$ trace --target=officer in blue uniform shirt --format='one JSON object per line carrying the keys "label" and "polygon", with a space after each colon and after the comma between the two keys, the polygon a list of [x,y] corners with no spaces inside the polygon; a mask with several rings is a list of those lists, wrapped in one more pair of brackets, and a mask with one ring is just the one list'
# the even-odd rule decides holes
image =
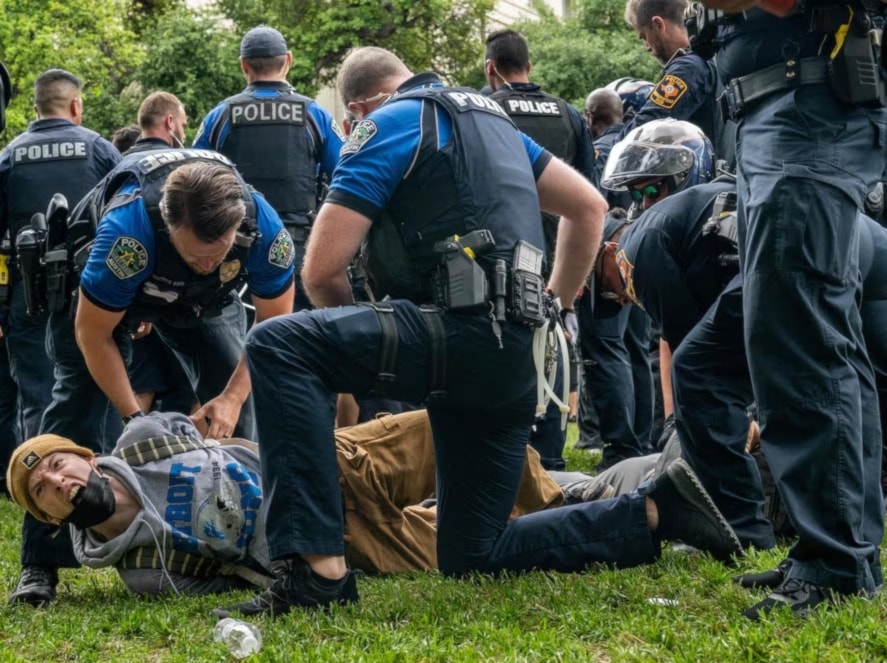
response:
{"label": "officer in blue uniform shirt", "polygon": [[[38,118],[0,154],[0,235],[8,231],[13,246],[18,232],[30,223],[33,213],[45,211],[53,195],[60,192],[71,202],[82,197],[120,161],[120,154],[111,144],[95,132],[82,127],[83,105],[80,79],[65,70],[51,69],[40,75],[34,85],[35,108]],[[51,402],[54,381],[53,363],[46,350],[48,314],[27,315],[23,279],[17,267],[11,271],[12,288],[8,323],[3,326],[12,377],[17,385],[21,408],[22,433],[25,439],[38,433],[44,411]],[[23,525],[22,573],[16,589],[10,597],[10,602],[43,603],[52,599],[57,578],[54,571],[60,562],[60,554],[73,561],[73,553],[59,553],[59,545],[50,538],[51,529],[26,515]],[[83,443],[98,451],[95,439]]]}
{"label": "officer in blue uniform shirt", "polygon": [[[530,322],[539,285],[542,235],[539,207],[561,215],[556,259],[548,285],[555,296],[570,300],[591,267],[606,203],[585,179],[516,130],[500,105],[470,89],[444,88],[435,74],[413,75],[394,54],[370,46],[352,52],[340,68],[339,93],[357,119],[310,239],[304,273],[306,288],[319,309],[267,321],[249,333],[246,352],[255,391],[268,510],[267,527],[271,557],[286,560],[286,569],[269,590],[249,601],[215,612],[280,615],[297,606],[318,607],[358,600],[354,577],[344,564],[342,512],[333,442],[334,396],[337,392],[365,393],[376,385],[396,398],[417,399],[427,396],[438,471],[438,563],[445,575],[537,568],[578,571],[593,559],[632,564],[652,553],[646,541],[636,542],[644,496],[625,496],[626,502],[588,503],[508,521],[534,412],[533,328],[518,321]],[[352,292],[343,270],[366,237],[369,245],[405,262],[416,276],[409,296],[374,306],[349,306]],[[650,492],[653,501],[679,493],[671,479]],[[510,303],[501,308],[502,277],[512,282]],[[377,224],[393,223],[397,236],[387,244]]]}
{"label": "officer in blue uniform shirt", "polygon": [[311,306],[299,282],[305,244],[318,204],[318,175],[331,179],[342,146],[343,136],[334,118],[314,100],[297,93],[287,81],[286,76],[292,64],[292,56],[281,33],[269,26],[258,26],[247,33],[241,42],[240,65],[248,86],[239,94],[224,100],[204,118],[194,142],[194,148],[217,150],[230,158],[247,181],[266,197],[290,232],[296,247],[296,290],[295,311]]}
{"label": "officer in blue uniform shirt", "polygon": [[671,118],[688,121],[698,126],[713,143],[717,157],[732,160],[733,150],[730,140],[731,134],[725,131],[719,104],[716,99],[717,77],[713,66],[698,54],[689,50],[690,42],[684,19],[687,0],[628,0],[625,11],[625,20],[643,42],[646,48],[663,66],[662,76],[650,93],[645,103],[633,118],[627,120],[623,129],[623,136],[635,128],[654,119]]}
{"label": "officer in blue uniform shirt", "polygon": [[[493,91],[489,97],[499,103],[518,128],[541,146],[573,167],[593,183],[598,182],[595,167],[595,150],[588,127],[579,112],[564,100],[546,93],[529,79],[532,64],[529,58],[529,46],[524,36],[514,30],[506,29],[491,33],[486,39],[485,76]],[[561,424],[561,412],[552,400],[544,417],[536,423],[530,443],[539,452],[543,466],[550,470],[564,470],[563,450],[566,440]],[[548,266],[552,265],[558,225],[557,216],[543,214]],[[559,367],[554,390],[560,394],[564,369],[569,370],[569,362]],[[566,308],[573,309],[573,301],[563,302]]]}
{"label": "officer in blue uniform shirt", "polygon": [[755,8],[748,2],[705,2],[745,13],[727,17],[718,37],[717,67],[727,91],[726,105],[741,125],[737,154],[739,238],[744,288],[744,327],[751,377],[761,425],[761,444],[799,539],[790,551],[791,569],[783,585],[746,613],[751,619],[785,604],[798,615],[842,595],[872,594],[882,583],[879,547],[883,537],[883,499],[880,487],[880,433],[868,425],[870,405],[865,397],[874,379],[855,302],[860,298],[858,213],[870,188],[882,177],[887,130],[884,81],[863,72],[881,71],[869,32],[871,22],[862,6],[840,3],[767,0]]}

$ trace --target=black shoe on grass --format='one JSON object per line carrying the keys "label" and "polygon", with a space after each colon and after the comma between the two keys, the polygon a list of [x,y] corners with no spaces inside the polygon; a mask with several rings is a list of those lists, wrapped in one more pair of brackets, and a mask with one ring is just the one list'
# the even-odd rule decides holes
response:
{"label": "black shoe on grass", "polygon": [[37,607],[43,607],[49,604],[56,596],[56,587],[58,583],[57,568],[32,565],[27,565],[22,567],[20,578],[16,588],[9,597],[8,601],[10,605],[24,603]]}
{"label": "black shoe on grass", "polygon": [[791,565],[791,561],[787,559],[781,562],[776,569],[771,569],[763,572],[742,574],[733,578],[734,582],[747,589],[754,589],[761,588],[774,589],[780,586],[784,582]]}
{"label": "black shoe on grass", "polygon": [[710,552],[717,560],[728,561],[733,556],[742,556],[743,550],[737,536],[718,509],[689,465],[682,459],[678,458],[668,465],[664,473],[657,477],[644,493],[656,504],[659,522],[656,534],[660,539],[679,540],[695,548]]}
{"label": "black shoe on grass", "polygon": [[804,618],[819,604],[835,604],[837,596],[832,590],[796,578],[792,578],[785,581],[771,592],[767,597],[742,613],[748,619],[756,621],[776,610],[785,607],[789,609],[793,616]]}
{"label": "black shoe on grass", "polygon": [[359,600],[354,573],[349,569],[343,578],[336,581],[326,579],[314,573],[302,558],[286,559],[286,568],[275,572],[275,579],[269,589],[251,599],[235,605],[212,610],[211,614],[219,619],[229,617],[231,612],[246,616],[264,615],[277,616],[285,614],[293,608],[327,608],[333,604],[345,605]]}

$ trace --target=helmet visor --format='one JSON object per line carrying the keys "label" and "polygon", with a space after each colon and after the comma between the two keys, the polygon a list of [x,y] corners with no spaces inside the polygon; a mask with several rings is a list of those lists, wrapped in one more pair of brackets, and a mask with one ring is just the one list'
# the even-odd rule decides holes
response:
{"label": "helmet visor", "polygon": [[640,179],[661,177],[683,173],[691,169],[695,157],[692,150],[682,145],[672,144],[668,145],[635,141],[628,139],[616,144],[613,148],[605,166],[600,185],[610,190],[623,191],[627,189],[627,184]]}

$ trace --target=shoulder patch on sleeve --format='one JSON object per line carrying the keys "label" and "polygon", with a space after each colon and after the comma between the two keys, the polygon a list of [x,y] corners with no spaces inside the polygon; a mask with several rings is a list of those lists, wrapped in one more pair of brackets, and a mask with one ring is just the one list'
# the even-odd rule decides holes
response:
{"label": "shoulder patch on sleeve", "polygon": [[668,110],[672,109],[680,98],[687,92],[688,86],[686,82],[677,76],[670,74],[666,74],[659,82],[650,94],[649,100],[654,104]]}
{"label": "shoulder patch on sleeve", "polygon": [[268,255],[268,260],[270,264],[285,269],[289,268],[294,263],[295,253],[295,249],[293,241],[288,231],[284,228],[277,234],[270,247]]}
{"label": "shoulder patch on sleeve", "polygon": [[347,139],[340,152],[340,157],[358,152],[367,143],[378,133],[378,128],[374,121],[368,119],[364,119],[354,125]]}
{"label": "shoulder patch on sleeve", "polygon": [[136,239],[124,236],[117,239],[112,246],[105,260],[105,264],[116,278],[123,280],[130,278],[145,270],[148,263],[148,256],[145,247]]}
{"label": "shoulder patch on sleeve", "polygon": [[625,289],[625,293],[631,300],[635,304],[643,310],[643,307],[637,298],[633,279],[633,274],[634,266],[628,259],[624,249],[617,252],[615,258]]}

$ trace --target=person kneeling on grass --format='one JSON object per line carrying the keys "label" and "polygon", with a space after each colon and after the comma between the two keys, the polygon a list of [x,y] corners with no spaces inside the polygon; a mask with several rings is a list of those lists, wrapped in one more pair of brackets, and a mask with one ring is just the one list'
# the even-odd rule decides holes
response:
{"label": "person kneeling on grass", "polygon": [[[153,413],[130,422],[110,456],[100,456],[56,434],[33,437],[15,450],[6,475],[13,500],[43,522],[71,525],[77,561],[92,568],[115,566],[128,589],[141,595],[173,591],[195,595],[272,584],[276,564],[270,560],[265,533],[265,514],[259,457],[252,442],[237,439],[217,441],[203,438],[187,416],[175,413]],[[335,431],[350,565],[369,571],[387,572],[436,568],[435,510],[418,504],[434,493],[435,470],[431,432],[426,413],[418,410]],[[597,502],[601,515],[601,561],[626,567],[653,560],[659,555],[659,539],[681,539],[722,559],[742,553],[735,536],[686,466],[681,460],[672,463],[662,477],[645,489],[647,497],[632,496]],[[516,516],[564,504],[564,494],[543,469],[531,448],[512,515]],[[614,526],[623,531],[624,540],[607,545]],[[629,551],[633,545],[636,551],[616,560],[615,551]]]}

